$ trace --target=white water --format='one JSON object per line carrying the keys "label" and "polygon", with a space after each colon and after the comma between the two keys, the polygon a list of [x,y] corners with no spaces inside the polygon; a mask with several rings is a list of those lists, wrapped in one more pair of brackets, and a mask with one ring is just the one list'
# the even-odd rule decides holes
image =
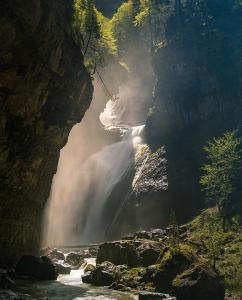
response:
{"label": "white water", "polygon": [[[71,273],[68,275],[60,275],[56,281],[44,281],[18,280],[19,292],[29,294],[34,297],[40,298],[45,297],[52,300],[106,300],[104,299],[113,300],[138,300],[138,296],[130,294],[112,290],[107,287],[97,287],[86,284],[83,284],[81,276],[84,274],[84,270],[85,269],[81,268],[77,270],[71,270]],[[95,259],[86,259],[88,263],[95,263]]]}
{"label": "white water", "polygon": [[47,239],[48,245],[73,245],[93,243],[103,241],[107,225],[103,214],[109,197],[114,188],[134,163],[136,153],[142,144],[142,133],[145,125],[131,127],[125,122],[128,106],[130,105],[129,98],[122,96],[122,92],[116,101],[108,101],[104,110],[100,115],[100,121],[106,130],[115,131],[119,131],[122,138],[120,142],[114,143],[103,148],[89,157],[84,163],[76,166],[75,173],[69,175],[70,184],[70,188],[68,192],[65,191],[65,197],[61,197],[60,190],[55,187],[55,179],[54,179],[48,211],[48,224]]}

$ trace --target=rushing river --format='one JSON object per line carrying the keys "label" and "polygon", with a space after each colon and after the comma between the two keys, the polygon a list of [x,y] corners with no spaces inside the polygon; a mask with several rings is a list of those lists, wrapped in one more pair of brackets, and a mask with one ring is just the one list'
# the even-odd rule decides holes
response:
{"label": "rushing river", "polygon": [[[39,298],[43,298],[47,297],[50,300],[77,300],[81,299],[92,300],[103,300],[107,299],[120,300],[134,300],[139,298],[137,296],[126,293],[116,291],[112,290],[107,287],[97,287],[87,284],[83,284],[81,277],[84,273],[84,268],[79,268],[81,269],[71,271],[70,275],[60,275],[56,281],[41,281],[23,280],[19,280],[17,284],[18,284],[20,292]],[[89,264],[90,263],[90,259],[88,259]]]}

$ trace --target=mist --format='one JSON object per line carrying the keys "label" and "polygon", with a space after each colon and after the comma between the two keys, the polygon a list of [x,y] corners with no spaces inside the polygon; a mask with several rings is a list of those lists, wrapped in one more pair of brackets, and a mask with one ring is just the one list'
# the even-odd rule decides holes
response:
{"label": "mist", "polygon": [[94,80],[94,93],[92,102],[81,123],[74,126],[70,133],[67,144],[61,151],[57,172],[54,177],[49,199],[46,207],[43,225],[43,246],[75,245],[99,242],[105,240],[105,233],[109,225],[104,216],[108,198],[117,184],[125,175],[134,163],[136,154],[145,141],[143,139],[143,134],[148,107],[151,106],[152,90],[154,82],[149,60],[146,60],[135,73],[126,72],[125,77],[117,71],[117,66],[110,65],[101,72],[102,78],[112,93],[116,95],[114,101],[108,98],[100,78],[96,76]]}

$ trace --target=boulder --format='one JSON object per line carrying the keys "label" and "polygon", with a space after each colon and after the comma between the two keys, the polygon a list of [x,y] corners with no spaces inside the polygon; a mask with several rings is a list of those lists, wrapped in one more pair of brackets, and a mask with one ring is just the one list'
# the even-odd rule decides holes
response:
{"label": "boulder", "polygon": [[141,262],[143,266],[149,266],[155,264],[159,257],[160,256],[161,248],[162,247],[160,243],[153,241],[146,241],[140,245],[137,249],[138,253],[141,258]]}
{"label": "boulder", "polygon": [[210,299],[217,300],[223,300],[225,296],[225,290],[219,279],[218,275],[208,267],[199,266],[195,266],[190,269],[185,271],[174,279],[172,285],[174,291],[176,295],[178,300],[212,300]]}
{"label": "boulder", "polygon": [[183,272],[189,268],[194,262],[199,260],[192,251],[188,248],[181,249],[177,249],[165,248],[161,253],[159,260],[158,258],[157,268],[155,274],[153,274],[154,281],[157,291],[162,292],[169,292],[172,286],[172,282],[175,277]]}
{"label": "boulder", "polygon": [[87,279],[91,279],[91,283],[97,286],[108,286],[110,285],[119,279],[121,274],[119,268],[116,267],[116,266],[109,262],[103,262],[103,263],[97,266],[91,273],[91,274],[88,273],[87,275],[91,277],[86,277],[85,276],[84,281],[87,282]]}
{"label": "boulder", "polygon": [[73,252],[69,253],[66,257],[65,262],[72,266],[72,267],[77,268],[81,266],[84,262],[84,259],[82,255],[80,254],[82,253],[76,252]]}
{"label": "boulder", "polygon": [[39,257],[34,256],[30,255],[26,255],[21,257],[16,266],[15,270],[17,275],[23,276],[27,276],[35,278],[41,280],[56,280],[58,276],[58,273],[54,265],[49,258],[45,256]]}
{"label": "boulder", "polygon": [[69,274],[71,273],[71,269],[70,265],[64,263],[56,262],[54,264],[56,269],[59,275],[60,274]]}
{"label": "boulder", "polygon": [[92,282],[92,275],[91,271],[86,272],[83,276],[82,274],[82,282],[84,283],[91,284]]}
{"label": "boulder", "polygon": [[101,264],[102,262],[107,261],[111,262],[116,265],[127,265],[130,267],[134,267],[140,265],[141,260],[132,241],[126,241],[120,240],[122,241],[111,242],[105,243],[100,246],[99,249],[97,256],[97,264]]}
{"label": "boulder", "polygon": [[60,251],[56,249],[53,249],[53,250],[49,252],[47,256],[52,260],[65,260],[65,258],[64,254]]}

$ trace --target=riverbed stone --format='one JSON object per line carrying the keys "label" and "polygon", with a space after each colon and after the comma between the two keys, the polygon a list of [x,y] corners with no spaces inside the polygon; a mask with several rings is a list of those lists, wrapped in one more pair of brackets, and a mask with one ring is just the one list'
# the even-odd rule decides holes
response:
{"label": "riverbed stone", "polygon": [[63,253],[57,249],[53,249],[53,250],[49,252],[47,256],[52,260],[65,260],[65,257]]}
{"label": "riverbed stone", "polygon": [[72,266],[74,268],[78,268],[84,263],[84,259],[82,255],[78,252],[70,252],[66,257],[65,262]]}
{"label": "riverbed stone", "polygon": [[60,274],[70,274],[71,272],[71,266],[65,263],[55,262],[54,264],[56,269],[59,275]]}
{"label": "riverbed stone", "polygon": [[32,277],[39,280],[56,280],[58,276],[58,273],[54,265],[51,260],[47,257],[46,256],[38,257],[30,255],[26,255],[21,257],[16,266],[15,270],[17,275],[22,276],[27,276]]}
{"label": "riverbed stone", "polygon": [[97,266],[91,273],[91,283],[97,286],[109,286],[120,278],[121,274],[119,268],[118,268],[113,264],[109,262],[103,262],[103,263]]}

